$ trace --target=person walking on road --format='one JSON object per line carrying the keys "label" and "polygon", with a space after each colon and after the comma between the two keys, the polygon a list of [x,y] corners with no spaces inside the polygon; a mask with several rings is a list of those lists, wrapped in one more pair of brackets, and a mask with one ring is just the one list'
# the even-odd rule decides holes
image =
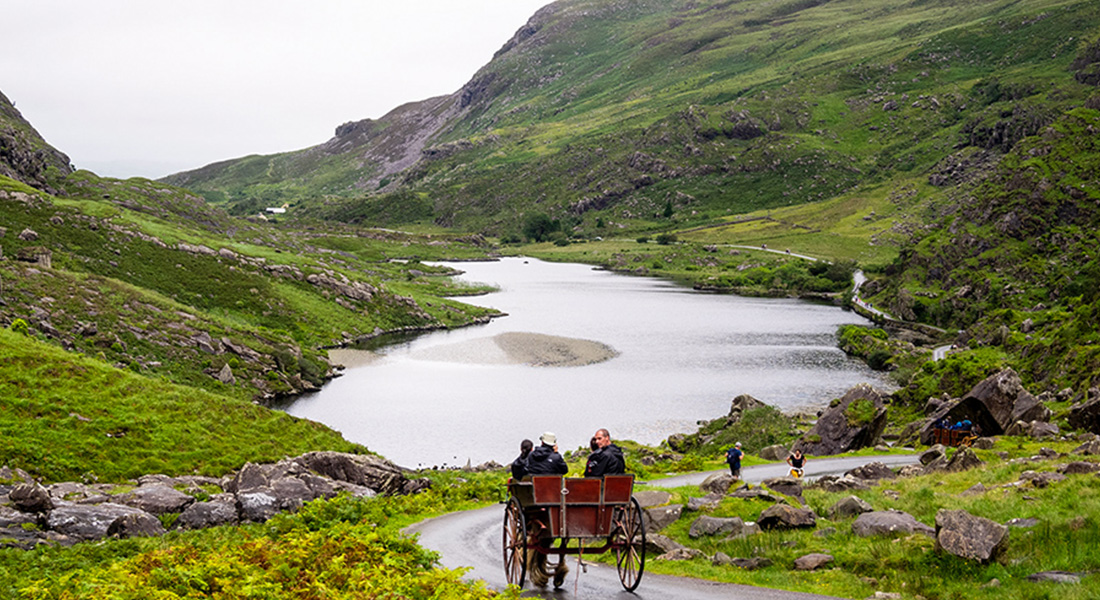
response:
{"label": "person walking on road", "polygon": [[741,471],[741,460],[744,455],[741,442],[736,442],[735,446],[728,448],[725,452],[725,457],[730,469],[731,475],[735,478],[740,479]]}

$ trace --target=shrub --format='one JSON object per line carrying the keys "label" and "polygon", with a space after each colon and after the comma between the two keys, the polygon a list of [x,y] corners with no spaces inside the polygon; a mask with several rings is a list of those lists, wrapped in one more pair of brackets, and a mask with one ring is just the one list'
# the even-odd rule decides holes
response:
{"label": "shrub", "polygon": [[29,327],[26,321],[22,319],[18,318],[11,323],[10,328],[13,332],[18,333],[25,335],[29,335]]}
{"label": "shrub", "polygon": [[676,235],[668,233],[661,233],[656,238],[656,242],[661,245],[667,245],[675,243],[678,239]]}

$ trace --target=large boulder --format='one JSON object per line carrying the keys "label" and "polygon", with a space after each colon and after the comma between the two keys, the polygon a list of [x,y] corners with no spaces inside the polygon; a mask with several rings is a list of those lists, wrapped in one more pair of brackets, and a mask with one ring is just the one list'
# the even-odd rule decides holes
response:
{"label": "large boulder", "polygon": [[867,481],[847,475],[840,476],[834,475],[827,475],[819,478],[812,486],[830,492],[843,492],[853,490],[860,490],[871,489]]}
{"label": "large boulder", "polygon": [[907,535],[919,533],[931,536],[934,535],[934,529],[918,521],[911,515],[902,511],[890,510],[888,511],[876,511],[860,514],[852,524],[852,532],[859,537]]}
{"label": "large boulder", "polygon": [[1067,417],[1067,421],[1072,428],[1079,429],[1095,433],[1100,434],[1100,396],[1082,404],[1070,408]]}
{"label": "large boulder", "polygon": [[799,480],[791,477],[777,477],[767,479],[762,482],[765,487],[778,493],[788,496],[801,497],[803,489]]}
{"label": "large boulder", "polygon": [[789,452],[787,448],[783,445],[778,444],[774,445],[768,446],[758,451],[758,456],[764,460],[775,461],[779,461],[783,460],[788,456]]}
{"label": "large boulder", "polygon": [[810,431],[794,444],[793,449],[800,449],[806,455],[831,455],[874,445],[881,435],[886,425],[887,410],[881,394],[869,385],[861,384],[848,391],[839,401],[824,412]]}
{"label": "large boulder", "polygon": [[856,496],[848,496],[836,502],[833,506],[829,508],[828,512],[831,519],[847,518],[874,511],[872,506],[864,500]]}
{"label": "large boulder", "polygon": [[942,419],[952,422],[968,419],[979,426],[984,435],[999,435],[1005,433],[1015,422],[1049,421],[1052,413],[1042,402],[1024,388],[1018,374],[1011,369],[1005,369],[979,383],[970,392],[960,399],[949,401],[925,420],[920,435],[920,443],[931,444],[935,424]]}
{"label": "large boulder", "polygon": [[706,494],[725,494],[736,481],[729,473],[716,473],[705,478],[703,482],[699,485],[700,490]]}
{"label": "large boulder", "polygon": [[785,504],[775,504],[762,512],[757,522],[760,528],[764,530],[808,528],[816,527],[816,516],[812,510],[793,507]]}
{"label": "large boulder", "polygon": [[882,462],[875,461],[847,471],[844,475],[849,475],[864,480],[875,481],[883,479],[894,479],[898,475]]}
{"label": "large boulder", "polygon": [[985,563],[995,560],[1007,547],[1008,527],[987,519],[975,516],[964,510],[954,510],[940,509],[935,516],[936,527],[935,532],[937,549],[956,556]]}
{"label": "large boulder", "polygon": [[980,466],[984,464],[975,454],[970,448],[959,448],[952,456],[944,468],[948,471],[955,472],[967,470]]}
{"label": "large boulder", "polygon": [[678,520],[684,508],[682,504],[674,504],[655,507],[643,508],[642,512],[643,516],[643,521],[646,533],[656,533]]}
{"label": "large boulder", "polygon": [[686,548],[672,539],[666,536],[659,534],[654,534],[650,535],[646,534],[646,554],[654,556],[661,555],[681,549]]}
{"label": "large boulder", "polygon": [[194,502],[194,498],[190,496],[165,485],[150,485],[136,488],[129,492],[120,495],[115,498],[116,502],[139,509],[155,515],[171,513],[180,513],[189,505]]}
{"label": "large boulder", "polygon": [[722,494],[709,494],[705,496],[689,498],[684,510],[689,511],[698,511],[711,510],[717,507],[724,497]]}
{"label": "large boulder", "polygon": [[751,396],[747,394],[742,394],[733,399],[730,410],[726,418],[729,425],[739,423],[744,413],[754,409],[766,407],[767,405]]}
{"label": "large boulder", "polygon": [[35,512],[39,513],[48,511],[54,508],[54,504],[47,490],[36,482],[34,483],[24,483],[14,486],[8,494],[8,498],[18,510],[25,512]]}
{"label": "large boulder", "polygon": [[239,523],[238,511],[234,499],[227,495],[222,498],[204,502],[197,502],[187,507],[180,515],[176,522],[176,526],[185,529],[202,529],[210,527],[225,525],[235,525]]}
{"label": "large boulder", "polygon": [[47,515],[47,525],[48,529],[66,536],[82,540],[98,540],[107,536],[110,526],[119,518],[127,515],[148,514],[133,507],[112,503],[93,504],[87,505],[81,504],[61,503]]}
{"label": "large boulder", "polygon": [[278,500],[272,495],[263,491],[251,491],[237,494],[237,511],[242,522],[248,521],[253,522],[265,522],[279,512]]}
{"label": "large boulder", "polygon": [[800,557],[794,561],[794,566],[795,570],[811,571],[822,567],[834,561],[833,556],[821,553],[813,553]]}
{"label": "large boulder", "polygon": [[108,536],[121,538],[144,537],[153,537],[162,535],[167,532],[158,518],[146,512],[123,514],[110,523],[106,532]]}
{"label": "large boulder", "polygon": [[690,537],[695,538],[720,534],[727,534],[731,537],[737,537],[745,533],[745,523],[740,517],[724,518],[719,518],[704,515],[697,518],[690,527],[689,532]]}
{"label": "large boulder", "polygon": [[365,455],[358,455],[325,451],[307,453],[295,459],[316,473],[334,479],[370,488],[380,494],[386,495],[403,493],[408,481],[400,467],[393,463],[380,457]]}

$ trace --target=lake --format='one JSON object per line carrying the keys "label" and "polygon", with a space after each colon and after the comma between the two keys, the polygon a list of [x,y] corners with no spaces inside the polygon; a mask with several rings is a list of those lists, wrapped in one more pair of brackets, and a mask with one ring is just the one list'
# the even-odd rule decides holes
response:
{"label": "lake", "polygon": [[[793,299],[765,299],[699,292],[665,280],[617,274],[583,265],[550,263],[528,258],[509,258],[497,262],[445,263],[466,272],[460,279],[499,286],[499,292],[465,299],[469,303],[496,308],[508,314],[486,325],[429,333],[353,357],[344,375],[284,407],[289,414],[321,422],[405,467],[476,465],[491,459],[506,465],[516,456],[521,439],[536,439],[545,430],[556,432],[562,451],[586,446],[595,429],[608,428],[613,438],[656,444],[672,433],[695,431],[697,421],[725,416],[735,395],[748,394],[785,411],[817,410],[862,381],[887,390],[894,389],[884,375],[847,356],[836,347],[835,334],[838,325],[870,323],[855,313],[825,304]],[[619,352],[613,359],[585,366],[551,367],[503,363],[491,337],[512,331],[597,341]]]}

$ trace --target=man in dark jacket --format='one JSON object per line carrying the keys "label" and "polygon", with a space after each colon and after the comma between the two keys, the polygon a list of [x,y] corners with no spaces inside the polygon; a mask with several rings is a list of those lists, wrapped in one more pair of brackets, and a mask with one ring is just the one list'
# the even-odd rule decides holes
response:
{"label": "man in dark jacket", "polygon": [[531,475],[556,474],[565,475],[568,471],[568,466],[557,450],[555,433],[547,432],[540,436],[541,445],[533,449],[527,458],[527,473]]}
{"label": "man in dark jacket", "polygon": [[598,449],[589,456],[584,473],[585,477],[598,477],[609,474],[625,474],[625,461],[621,449],[611,442],[609,432],[605,429],[599,429],[594,436]]}

